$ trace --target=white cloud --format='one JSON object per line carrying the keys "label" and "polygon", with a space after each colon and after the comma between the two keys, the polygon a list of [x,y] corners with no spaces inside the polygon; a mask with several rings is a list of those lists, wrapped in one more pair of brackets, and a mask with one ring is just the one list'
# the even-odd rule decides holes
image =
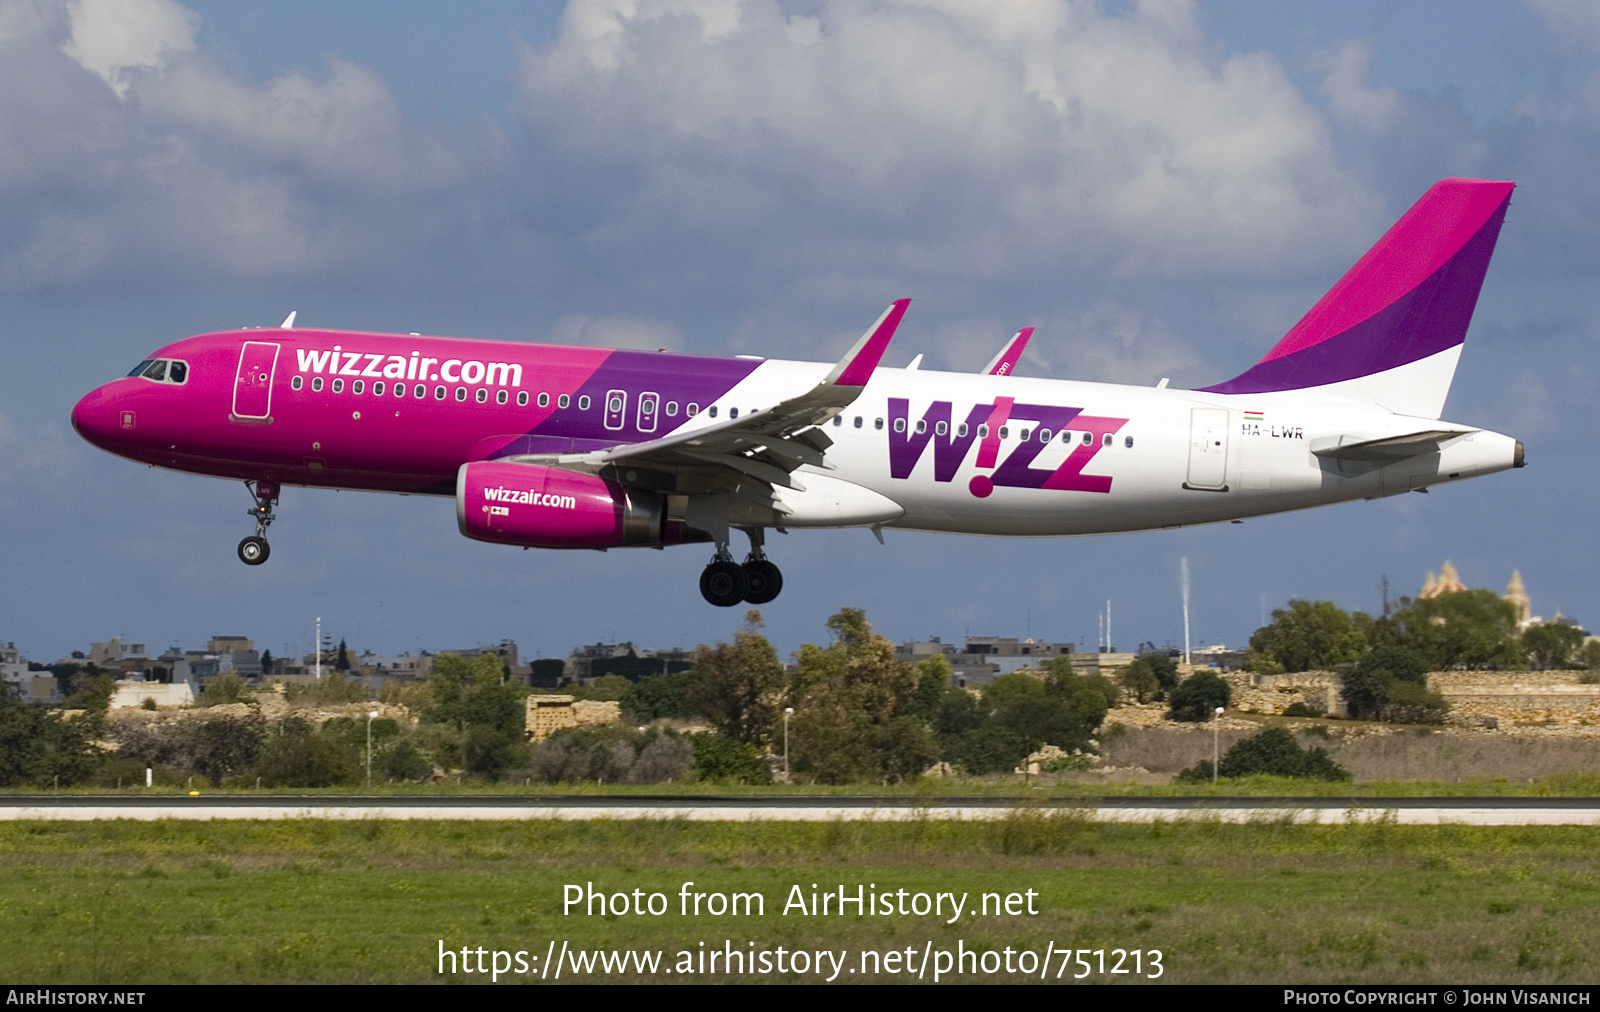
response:
{"label": "white cloud", "polygon": [[71,35],[61,48],[63,53],[98,75],[121,97],[126,97],[132,76],[141,71],[160,71],[174,55],[193,51],[200,20],[197,15],[172,0],[70,0],[68,7]]}
{"label": "white cloud", "polygon": [[[406,124],[382,79],[366,68],[332,58],[322,79],[292,71],[256,86],[242,81],[195,47],[199,18],[171,0],[0,0],[0,272],[0,290],[72,287],[113,275],[145,285],[163,277],[255,276],[314,277],[383,269],[407,243],[421,242],[437,213],[420,199],[459,185],[463,169],[446,146]],[[401,214],[391,205],[398,199],[422,204]]]}
{"label": "white cloud", "polygon": [[[722,229],[825,228],[834,238],[823,254],[921,271],[999,273],[1040,257],[1140,275],[1278,270],[1306,262],[1309,232],[1336,243],[1376,210],[1376,202],[1337,168],[1327,125],[1268,54],[1223,55],[1198,27],[1191,3],[1141,4],[1122,17],[1086,1],[987,5],[899,0],[871,5],[824,2],[813,21],[791,17],[770,0],[715,5],[715,18],[693,5],[665,0],[574,0],[555,43],[521,54],[522,97],[528,120],[558,148],[637,166],[640,203],[658,213]],[[802,208],[805,214],[775,222],[776,210]]]}
{"label": "white cloud", "polygon": [[550,338],[553,343],[651,351],[660,350],[678,351],[683,348],[682,335],[670,325],[657,321],[614,316],[597,317],[573,314],[565,316],[558,320],[552,328]]}
{"label": "white cloud", "polygon": [[1341,125],[1372,135],[1385,134],[1395,122],[1399,104],[1399,96],[1393,88],[1372,88],[1369,83],[1373,52],[1370,42],[1363,40],[1348,40],[1331,52],[1317,54],[1312,61],[1313,66],[1325,74],[1319,91],[1328,99],[1330,112]]}

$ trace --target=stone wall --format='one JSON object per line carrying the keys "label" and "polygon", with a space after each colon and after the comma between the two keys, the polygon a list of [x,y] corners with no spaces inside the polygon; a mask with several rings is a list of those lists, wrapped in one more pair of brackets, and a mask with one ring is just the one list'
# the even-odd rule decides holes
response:
{"label": "stone wall", "polygon": [[1452,705],[1447,723],[1459,726],[1473,726],[1506,730],[1543,728],[1584,734],[1590,727],[1600,734],[1600,684],[1583,684],[1581,678],[1594,673],[1574,671],[1548,671],[1544,672],[1437,672],[1429,675],[1429,687],[1441,693]]}
{"label": "stone wall", "polygon": [[[1591,727],[1600,735],[1600,684],[1583,684],[1582,679],[1595,673],[1580,671],[1506,672],[1469,671],[1430,672],[1427,685],[1451,703],[1447,725],[1504,730],[1523,728],[1565,729],[1583,735]],[[1342,683],[1338,673],[1319,671],[1277,675],[1257,675],[1250,673],[1228,673],[1221,675],[1234,691],[1230,709],[1277,715],[1297,701],[1322,710],[1332,716],[1348,716],[1339,697]]]}

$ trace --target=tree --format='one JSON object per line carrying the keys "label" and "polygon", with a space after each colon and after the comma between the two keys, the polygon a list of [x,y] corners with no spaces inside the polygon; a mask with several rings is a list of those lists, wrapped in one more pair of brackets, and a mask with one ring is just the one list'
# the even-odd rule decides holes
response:
{"label": "tree", "polygon": [[1395,681],[1426,686],[1426,666],[1416,654],[1403,648],[1387,646],[1371,650],[1342,677],[1342,694],[1351,716],[1361,719],[1380,719],[1381,712],[1390,700]]}
{"label": "tree", "polygon": [[273,668],[275,661],[271,653],[270,649],[264,649],[261,654],[260,660],[263,676],[270,676],[273,672]]}
{"label": "tree", "polygon": [[1169,717],[1177,721],[1200,722],[1212,719],[1216,708],[1226,706],[1231,697],[1231,689],[1221,677],[1209,670],[1200,670],[1186,679],[1171,693]]}
{"label": "tree", "polygon": [[643,723],[666,718],[686,719],[696,715],[696,710],[690,698],[691,686],[704,675],[693,670],[684,672],[646,676],[635,683],[631,683],[620,699],[621,709],[632,722]]}
{"label": "tree", "polygon": [[1258,658],[1280,666],[1286,671],[1331,670],[1337,665],[1354,661],[1367,650],[1367,642],[1352,616],[1328,601],[1314,602],[1292,598],[1287,609],[1274,609],[1272,623],[1258,629],[1251,637],[1249,645],[1253,661]]}
{"label": "tree", "polygon": [[313,787],[328,787],[336,784],[357,782],[363,773],[362,758],[359,752],[333,735],[321,734],[308,722],[296,716],[284,720],[269,737],[261,751],[257,772],[266,786]]}
{"label": "tree", "polygon": [[424,721],[449,726],[456,730],[452,760],[469,772],[496,779],[520,758],[525,724],[524,687],[504,681],[502,663],[495,654],[482,654],[469,658],[451,652],[437,655],[429,685],[435,702],[422,714]]}
{"label": "tree", "polygon": [[1530,627],[1522,635],[1521,639],[1527,653],[1529,666],[1536,670],[1566,669],[1572,666],[1574,657],[1579,654],[1586,637],[1584,630],[1568,619],[1560,618],[1553,621]]}
{"label": "tree", "polygon": [[[1237,777],[1257,774],[1336,781],[1349,780],[1351,776],[1321,748],[1302,749],[1288,730],[1274,725],[1236,743],[1222,757],[1215,772],[1222,777]],[[1205,761],[1179,774],[1179,782],[1205,782],[1212,779],[1211,762]]]}
{"label": "tree", "polygon": [[350,664],[345,640],[341,638],[338,648],[334,668],[339,671],[345,672],[350,670]]}
{"label": "tree", "polygon": [[777,708],[776,703],[786,681],[786,673],[770,643],[758,631],[764,624],[759,611],[750,609],[732,644],[720,643],[715,647],[699,646],[693,656],[693,670],[700,675],[685,687],[685,693],[697,711],[723,734],[733,739],[763,746],[770,741]]}
{"label": "tree", "polygon": [[1526,649],[1517,635],[1517,607],[1489,589],[1473,589],[1410,602],[1389,618],[1376,621],[1372,634],[1373,646],[1387,645],[1401,647],[1419,656],[1428,670],[1475,669],[1520,669],[1525,663]]}
{"label": "tree", "polygon": [[0,687],[0,786],[19,786],[25,784],[51,785],[59,778],[62,785],[78,783],[87,780],[102,759],[92,743],[101,725],[89,709],[73,719],[63,718],[60,711],[50,709],[40,703],[26,703],[4,687]]}
{"label": "tree", "polygon": [[709,781],[748,784],[771,784],[771,771],[760,750],[750,743],[715,734],[698,734],[690,736],[693,753],[693,767],[700,780]]}
{"label": "tree", "polygon": [[856,780],[905,779],[937,761],[938,746],[927,722],[912,715],[911,708],[925,674],[912,664],[896,658],[893,644],[872,629],[861,609],[844,608],[826,623],[835,640],[826,648],[806,643],[798,654],[796,682],[791,691],[797,712],[792,725],[792,747],[796,770],[813,773],[823,783],[842,783]]}
{"label": "tree", "polygon": [[199,707],[209,707],[226,704],[243,703],[251,703],[255,701],[255,697],[248,683],[237,672],[230,671],[209,679],[196,702]]}

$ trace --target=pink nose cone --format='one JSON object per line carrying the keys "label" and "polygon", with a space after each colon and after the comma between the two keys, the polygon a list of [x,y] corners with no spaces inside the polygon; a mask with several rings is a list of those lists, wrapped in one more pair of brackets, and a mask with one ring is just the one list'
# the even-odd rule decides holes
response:
{"label": "pink nose cone", "polygon": [[109,394],[106,386],[102,386],[83,397],[75,406],[71,414],[72,425],[82,438],[101,449],[110,449],[117,440],[117,436],[136,425],[136,419],[130,411],[125,419]]}

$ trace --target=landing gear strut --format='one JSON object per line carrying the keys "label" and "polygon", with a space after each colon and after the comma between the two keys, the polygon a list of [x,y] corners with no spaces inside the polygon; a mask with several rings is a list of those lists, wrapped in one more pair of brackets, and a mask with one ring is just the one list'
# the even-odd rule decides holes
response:
{"label": "landing gear strut", "polygon": [[751,549],[742,567],[746,577],[747,589],[744,599],[751,604],[760,605],[774,600],[781,592],[783,581],[780,569],[765,557],[763,549],[765,531],[761,528],[752,528],[749,532],[751,543]]}
{"label": "landing gear strut", "polygon": [[247,511],[256,521],[256,534],[242,539],[237,548],[238,558],[247,565],[256,566],[266,561],[270,553],[270,546],[265,537],[266,531],[275,518],[272,507],[278,501],[279,487],[274,481],[244,482],[254,501],[253,507]]}
{"label": "landing gear strut", "polygon": [[718,544],[716,554],[703,571],[700,580],[700,591],[708,602],[719,607],[731,607],[743,601],[753,604],[765,604],[776,598],[782,588],[782,575],[778,567],[765,558],[763,550],[763,532],[761,528],[750,529],[751,550],[743,565],[735,563],[726,543]]}

